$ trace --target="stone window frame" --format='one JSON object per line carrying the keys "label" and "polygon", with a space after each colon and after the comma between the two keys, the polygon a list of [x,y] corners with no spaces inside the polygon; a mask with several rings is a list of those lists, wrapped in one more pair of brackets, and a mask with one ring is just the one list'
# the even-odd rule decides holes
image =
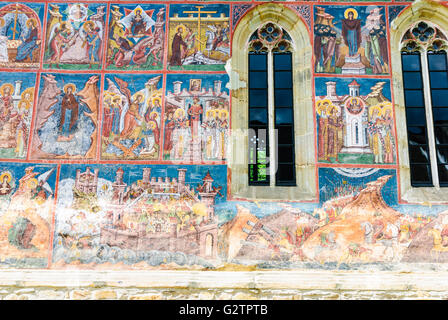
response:
{"label": "stone window frame", "polygon": [[[230,170],[230,193],[232,198],[237,199],[295,200],[304,200],[309,201],[317,199],[316,165],[315,154],[315,126],[313,98],[312,55],[313,51],[309,32],[306,25],[294,11],[281,4],[266,3],[257,6],[251,10],[240,20],[233,33],[232,56],[225,67],[230,77],[231,91],[231,128],[232,132],[229,144],[228,166]],[[248,68],[249,38],[257,29],[269,22],[272,22],[285,30],[291,37],[293,44],[292,48],[293,72],[294,119],[296,186],[250,186],[248,182],[248,76]]]}
{"label": "stone window frame", "polygon": [[[401,46],[403,35],[416,23],[420,21],[427,21],[434,25],[437,25],[445,34],[448,30],[448,8],[441,4],[430,0],[421,0],[415,2],[399,14],[397,18],[393,20],[390,26],[390,38],[391,60],[394,104],[396,124],[398,157],[399,159],[399,191],[401,200],[410,203],[421,203],[443,204],[447,203],[448,197],[448,188],[444,187],[415,187],[411,186],[409,153],[408,144],[403,84],[401,58]],[[428,136],[435,134],[432,132],[428,132]]]}

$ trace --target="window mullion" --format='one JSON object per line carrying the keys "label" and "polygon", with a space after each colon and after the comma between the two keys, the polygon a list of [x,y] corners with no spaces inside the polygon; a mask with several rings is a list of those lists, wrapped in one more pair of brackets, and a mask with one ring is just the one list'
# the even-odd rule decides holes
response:
{"label": "window mullion", "polygon": [[434,187],[439,188],[439,182],[436,150],[434,132],[434,126],[432,110],[431,89],[429,76],[429,72],[427,56],[427,52],[425,49],[421,57],[422,73],[424,94],[425,104],[425,110],[427,126],[427,130],[429,146],[430,157],[431,171],[432,179]]}
{"label": "window mullion", "polygon": [[273,54],[271,50],[268,53],[268,122],[269,142],[269,162],[270,186],[275,188],[275,176],[277,168],[276,155],[277,142],[276,138],[275,129],[274,101],[274,75],[273,58]]}

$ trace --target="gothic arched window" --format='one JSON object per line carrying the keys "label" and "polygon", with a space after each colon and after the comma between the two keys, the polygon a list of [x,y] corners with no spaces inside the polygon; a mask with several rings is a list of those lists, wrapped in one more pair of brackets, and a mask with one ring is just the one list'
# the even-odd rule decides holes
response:
{"label": "gothic arched window", "polygon": [[447,38],[438,27],[428,22],[420,21],[411,26],[404,35],[401,42],[401,56],[405,104],[411,184],[415,187],[423,187],[427,186],[442,187],[448,186],[448,89]]}
{"label": "gothic arched window", "polygon": [[293,74],[291,37],[285,30],[270,22],[262,26],[253,33],[249,40],[248,67],[249,80],[248,84],[249,94],[248,104],[249,112],[248,126],[249,130],[249,185],[255,185],[296,186],[294,145]]}

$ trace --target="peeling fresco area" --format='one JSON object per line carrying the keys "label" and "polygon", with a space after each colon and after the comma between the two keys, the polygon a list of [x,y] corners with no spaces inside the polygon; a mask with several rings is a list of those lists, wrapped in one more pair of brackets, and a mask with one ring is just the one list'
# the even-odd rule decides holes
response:
{"label": "peeling fresco area", "polygon": [[205,270],[225,268],[288,269],[394,270],[404,266],[448,262],[448,205],[408,204],[400,199],[400,176],[390,60],[389,24],[407,9],[408,3],[389,1],[340,5],[336,3],[277,1],[281,9],[293,12],[308,31],[313,56],[310,80],[314,87],[312,101],[315,135],[315,180],[317,188],[315,198],[309,201],[278,201],[233,199],[230,187],[232,177],[227,152],[232,136],[231,114],[246,112],[232,109],[232,97],[248,85],[231,66],[232,35],[246,14],[263,2],[243,1],[127,1],[61,2],[5,2],[0,4],[0,268]]}

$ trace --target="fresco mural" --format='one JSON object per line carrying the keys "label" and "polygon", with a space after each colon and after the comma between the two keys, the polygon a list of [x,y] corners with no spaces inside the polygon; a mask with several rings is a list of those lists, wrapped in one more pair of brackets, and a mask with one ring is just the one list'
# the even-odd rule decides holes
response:
{"label": "fresco mural", "polygon": [[165,5],[149,4],[127,5],[121,4],[113,4],[110,14],[109,26],[108,43],[106,58],[106,65],[108,69],[115,70],[150,70],[154,69],[159,70],[163,68],[163,60],[165,49],[165,17],[166,9]]}
{"label": "fresco mural", "polygon": [[54,197],[57,165],[32,164],[28,163],[10,163],[2,162],[0,166],[0,267],[35,267],[43,268],[47,267],[50,248],[50,239],[54,206]]}
{"label": "fresco mural", "polygon": [[168,68],[171,70],[224,70],[224,64],[230,57],[230,31],[229,6],[217,4],[198,5],[172,4],[170,8],[168,46]]}
{"label": "fresco mural", "polygon": [[358,6],[354,7],[340,6],[314,6],[314,38],[315,72],[320,73],[350,74],[354,75],[375,74],[385,74],[389,73],[389,62],[387,46],[387,35],[385,19],[385,6],[380,6],[373,5],[369,6]]}
{"label": "fresco mural", "polygon": [[50,68],[55,67],[59,69],[101,69],[104,41],[106,6],[105,4],[83,3],[56,3],[49,4],[46,28],[46,44],[44,60],[44,68]]}
{"label": "fresco mural", "polygon": [[44,3],[6,3],[1,5],[0,10],[0,68],[38,68],[40,60],[40,50],[43,40],[42,27],[42,23],[44,15]]}
{"label": "fresco mural", "polygon": [[102,159],[158,159],[160,154],[161,139],[162,89],[162,75],[107,75],[106,80],[107,90],[104,91],[103,98],[102,143]]}
{"label": "fresco mural", "polygon": [[226,166],[208,166],[116,165],[101,166],[97,165],[62,165],[58,193],[58,199],[54,243],[53,266],[64,267],[77,261],[78,263],[111,266],[118,263],[146,267],[168,264],[191,266],[210,266],[209,260],[216,260],[218,228],[214,211],[215,203],[224,201],[226,193]]}
{"label": "fresco mural", "polygon": [[312,201],[274,201],[233,198],[229,188],[232,176],[227,163],[227,149],[231,135],[231,96],[239,97],[241,87],[231,91],[229,76],[224,67],[230,60],[231,36],[239,21],[260,3],[244,1],[197,1],[192,3],[160,0],[139,2],[121,1],[21,3],[5,2],[0,5],[0,268],[208,270],[222,268],[372,270],[376,268],[391,270],[409,264],[448,262],[448,208],[446,204],[406,203],[399,197],[400,165],[398,161],[389,56],[388,23],[408,8],[406,3],[380,2],[351,5],[291,2],[278,5],[297,14],[310,31],[314,67],[309,79],[313,83],[316,139],[316,176],[317,193]]}
{"label": "fresco mural", "polygon": [[99,98],[99,76],[91,74],[42,74],[36,112],[31,149],[31,157],[35,159],[59,159],[70,158],[87,159],[96,157]]}
{"label": "fresco mural", "polygon": [[224,160],[226,156],[229,122],[229,94],[226,85],[228,81],[227,75],[216,74],[207,76],[185,75],[179,76],[167,75],[167,93],[165,99],[164,159],[190,161],[213,160]]}
{"label": "fresco mural", "polygon": [[382,164],[395,164],[395,150],[393,108],[390,99],[390,83],[388,79],[363,79],[345,78],[341,79],[315,78],[316,91],[315,106],[317,117],[318,143],[318,158],[319,162],[335,163]]}
{"label": "fresco mural", "polygon": [[10,73],[2,72],[0,75],[0,122],[0,158],[13,159],[25,159],[27,154],[29,134],[32,116],[35,94],[36,73]]}

